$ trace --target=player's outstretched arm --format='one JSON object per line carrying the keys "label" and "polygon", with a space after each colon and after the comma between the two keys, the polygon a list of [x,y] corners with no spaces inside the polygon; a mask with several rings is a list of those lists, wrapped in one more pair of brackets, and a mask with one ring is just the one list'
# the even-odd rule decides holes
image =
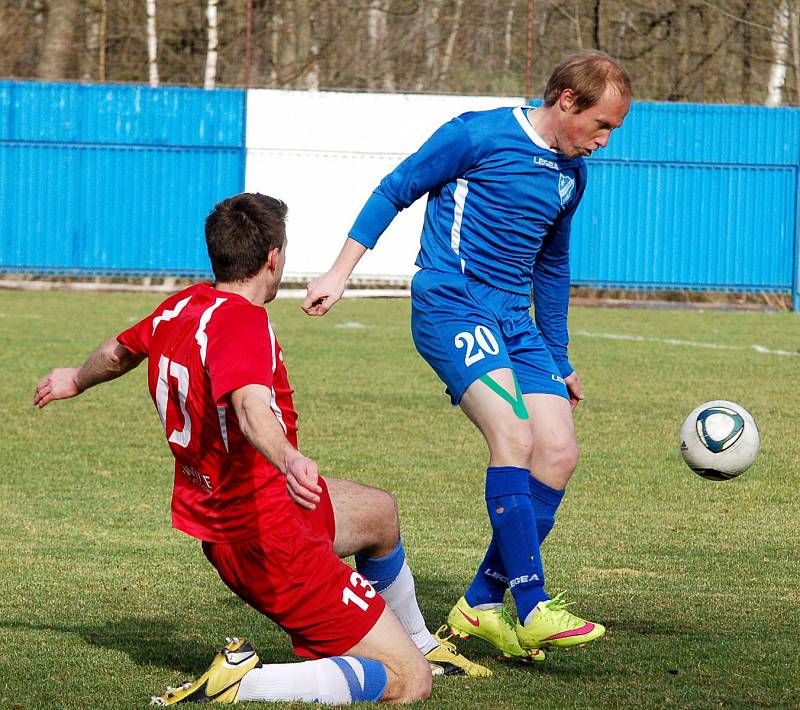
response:
{"label": "player's outstretched arm", "polygon": [[335,303],[341,298],[347,279],[366,251],[366,247],[348,236],[339,255],[330,270],[310,283],[307,290],[307,295],[302,305],[303,310],[309,315],[316,316],[321,316],[328,312]]}
{"label": "player's outstretched arm", "polygon": [[248,385],[231,392],[231,400],[242,432],[251,444],[280,471],[286,476],[287,490],[293,501],[302,507],[311,510],[315,508],[320,499],[321,488],[318,483],[319,474],[317,464],[312,460],[300,453],[287,439],[271,408],[271,394],[269,389],[262,385]]}
{"label": "player's outstretched arm", "polygon": [[34,395],[33,404],[41,409],[52,401],[74,397],[93,386],[119,377],[137,366],[144,358],[133,354],[120,344],[116,338],[110,338],[99,345],[81,368],[56,368],[37,384]]}

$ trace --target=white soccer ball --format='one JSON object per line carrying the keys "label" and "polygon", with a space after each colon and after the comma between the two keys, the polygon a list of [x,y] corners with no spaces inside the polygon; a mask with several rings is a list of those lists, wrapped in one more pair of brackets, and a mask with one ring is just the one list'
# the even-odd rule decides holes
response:
{"label": "white soccer ball", "polygon": [[739,476],[754,463],[760,448],[760,436],[758,428],[751,414],[738,404],[724,400],[714,400],[700,405],[689,414],[680,429],[680,451],[687,465],[698,475],[711,480],[726,480]]}

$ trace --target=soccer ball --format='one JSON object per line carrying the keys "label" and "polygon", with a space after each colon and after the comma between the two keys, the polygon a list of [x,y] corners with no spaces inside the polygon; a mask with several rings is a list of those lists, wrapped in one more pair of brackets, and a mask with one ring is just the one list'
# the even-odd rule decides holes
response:
{"label": "soccer ball", "polygon": [[689,414],[680,429],[680,451],[687,465],[698,475],[711,480],[726,480],[739,476],[754,463],[760,448],[760,436],[758,428],[751,414],[738,404],[724,400],[714,400],[700,405]]}

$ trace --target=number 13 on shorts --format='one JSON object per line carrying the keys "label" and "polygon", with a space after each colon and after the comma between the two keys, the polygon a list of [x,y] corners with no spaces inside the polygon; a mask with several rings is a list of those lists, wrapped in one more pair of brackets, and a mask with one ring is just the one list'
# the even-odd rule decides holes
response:
{"label": "number 13 on shorts", "polygon": [[369,603],[367,600],[373,599],[376,595],[376,591],[368,581],[359,573],[354,571],[351,575],[349,581],[352,588],[345,586],[342,591],[342,600],[343,604],[348,605],[352,603],[359,607],[363,611],[367,611],[369,607]]}

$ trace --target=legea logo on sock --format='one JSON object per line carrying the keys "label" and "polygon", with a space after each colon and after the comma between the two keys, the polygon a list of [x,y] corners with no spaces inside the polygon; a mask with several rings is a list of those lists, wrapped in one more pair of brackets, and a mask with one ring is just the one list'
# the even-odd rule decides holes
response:
{"label": "legea logo on sock", "polygon": [[515,578],[509,581],[509,588],[513,588],[519,584],[521,584],[532,581],[539,582],[540,580],[539,576],[535,573],[530,575],[523,575]]}

